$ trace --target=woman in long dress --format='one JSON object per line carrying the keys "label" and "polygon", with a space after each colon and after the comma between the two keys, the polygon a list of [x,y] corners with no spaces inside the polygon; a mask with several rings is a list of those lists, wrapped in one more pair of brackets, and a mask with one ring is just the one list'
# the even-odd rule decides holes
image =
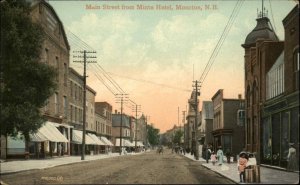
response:
{"label": "woman in long dress", "polygon": [[289,152],[287,157],[288,163],[287,170],[290,171],[299,171],[298,163],[296,155],[296,149],[294,147],[294,143],[290,143],[289,146],[290,144]]}
{"label": "woman in long dress", "polygon": [[222,147],[221,146],[217,147],[219,148],[217,152],[218,165],[222,165],[223,163],[223,154]]}

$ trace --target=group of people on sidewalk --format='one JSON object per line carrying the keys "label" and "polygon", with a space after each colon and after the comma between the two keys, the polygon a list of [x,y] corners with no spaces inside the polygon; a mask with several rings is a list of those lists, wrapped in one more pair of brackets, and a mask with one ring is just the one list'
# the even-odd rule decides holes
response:
{"label": "group of people on sidewalk", "polygon": [[[240,182],[244,183],[246,180],[246,175],[245,173],[246,169],[250,169],[255,166],[257,165],[256,159],[254,154],[247,152],[246,153],[246,149],[242,149],[244,150],[238,155],[237,162],[237,169],[239,174]],[[210,147],[207,147],[205,153],[205,158],[207,163],[209,162],[209,158],[212,163],[213,166],[217,163],[220,167],[223,163],[224,154],[221,146],[219,146],[217,152],[211,151]],[[299,169],[296,154],[296,150],[294,144],[295,143],[290,143],[289,146],[289,152],[287,158],[288,163],[287,166],[287,171],[298,171]]]}

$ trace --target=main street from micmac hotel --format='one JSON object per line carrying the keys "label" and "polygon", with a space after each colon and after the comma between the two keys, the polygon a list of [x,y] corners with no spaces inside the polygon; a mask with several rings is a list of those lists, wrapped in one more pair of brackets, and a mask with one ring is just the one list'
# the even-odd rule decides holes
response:
{"label": "main street from micmac hotel", "polygon": [[41,170],[33,170],[5,175],[1,175],[1,179],[4,183],[11,184],[78,184],[79,181],[82,184],[152,184],[229,184],[233,182],[212,171],[208,170],[198,162],[189,159],[180,154],[172,153],[171,150],[165,150],[163,154],[157,154],[155,150],[138,155],[126,155],[118,157],[104,159],[55,167]]}

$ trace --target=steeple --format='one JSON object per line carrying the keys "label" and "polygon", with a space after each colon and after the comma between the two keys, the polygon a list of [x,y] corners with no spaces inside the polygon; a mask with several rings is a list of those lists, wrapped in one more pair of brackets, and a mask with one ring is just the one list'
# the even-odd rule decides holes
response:
{"label": "steeple", "polygon": [[273,41],[279,41],[279,40],[275,32],[274,31],[269,19],[267,16],[268,16],[268,11],[265,9],[264,4],[264,0],[262,0],[262,10],[260,11],[257,10],[257,20],[256,18],[257,23],[256,27],[248,34],[245,40],[245,43],[241,45],[243,46],[241,47],[248,48],[255,45],[257,39],[261,39]]}

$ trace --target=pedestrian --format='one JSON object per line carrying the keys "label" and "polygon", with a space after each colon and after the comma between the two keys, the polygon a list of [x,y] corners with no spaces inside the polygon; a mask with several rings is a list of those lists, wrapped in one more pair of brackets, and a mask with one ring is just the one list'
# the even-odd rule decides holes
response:
{"label": "pedestrian", "polygon": [[247,165],[248,160],[246,159],[246,155],[245,153],[241,153],[239,157],[238,164],[238,168],[240,179],[241,184],[243,182],[245,182],[245,169]]}
{"label": "pedestrian", "polygon": [[220,147],[219,145],[217,153],[218,165],[222,165],[223,163],[223,153],[221,145]]}
{"label": "pedestrian", "polygon": [[209,146],[208,146],[206,150],[206,162],[208,163],[209,160],[211,155],[211,150]]}
{"label": "pedestrian", "polygon": [[58,145],[57,152],[59,157],[61,155],[61,151],[62,147],[61,148],[61,143],[58,143]]}
{"label": "pedestrian", "polygon": [[216,155],[214,151],[213,150],[210,157],[213,165],[215,165],[216,159]]}
{"label": "pedestrian", "polygon": [[289,143],[289,150],[287,158],[288,162],[287,169],[287,171],[299,171],[298,163],[296,155],[296,151],[294,143]]}

